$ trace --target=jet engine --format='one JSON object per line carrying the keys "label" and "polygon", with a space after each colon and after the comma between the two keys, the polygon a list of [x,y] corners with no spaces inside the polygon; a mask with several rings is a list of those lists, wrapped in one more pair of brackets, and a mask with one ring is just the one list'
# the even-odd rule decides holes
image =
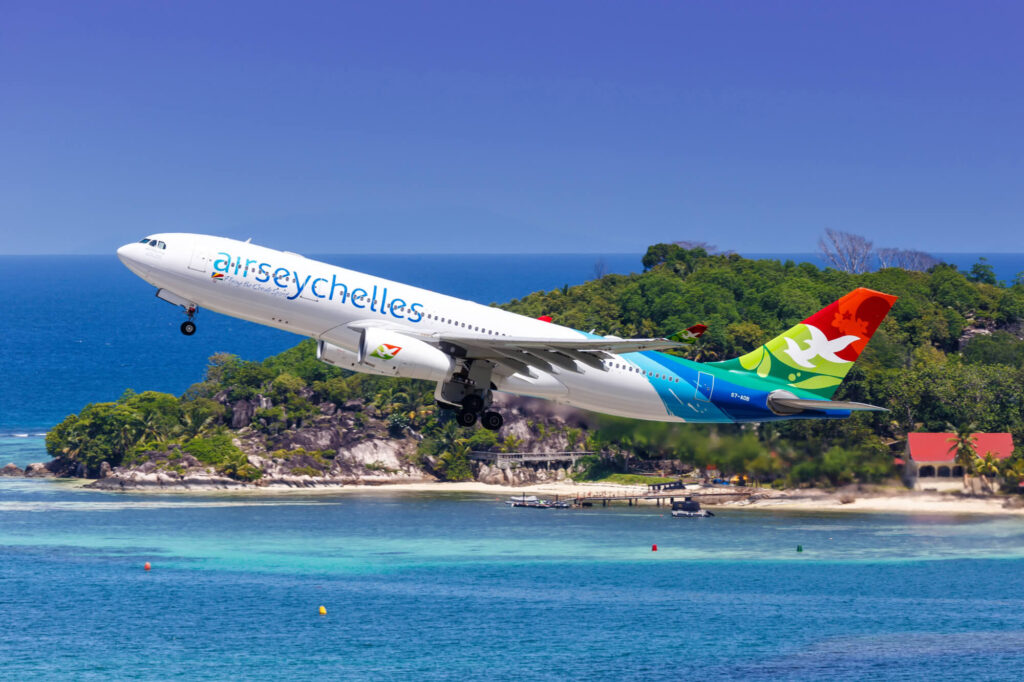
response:
{"label": "jet engine", "polygon": [[440,381],[445,381],[455,366],[453,358],[435,347],[418,339],[394,331],[370,327],[361,332],[358,354],[325,341],[319,341],[317,348],[317,360],[345,369],[387,376]]}

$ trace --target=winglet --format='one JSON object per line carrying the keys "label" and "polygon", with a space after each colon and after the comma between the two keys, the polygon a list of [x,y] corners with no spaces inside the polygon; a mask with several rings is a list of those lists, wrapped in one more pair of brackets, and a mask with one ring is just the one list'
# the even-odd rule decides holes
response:
{"label": "winglet", "polygon": [[682,331],[676,333],[668,337],[669,340],[690,344],[696,342],[694,341],[707,331],[707,326],[703,324],[696,324]]}

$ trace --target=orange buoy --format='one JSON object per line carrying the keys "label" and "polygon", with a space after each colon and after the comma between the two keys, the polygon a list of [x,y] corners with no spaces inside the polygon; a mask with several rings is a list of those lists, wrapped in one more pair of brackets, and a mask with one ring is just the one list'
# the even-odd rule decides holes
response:
{"label": "orange buoy", "polygon": [[653,544],[652,547],[651,551],[654,552],[658,551],[658,547],[657,544]]}
{"label": "orange buoy", "polygon": [[151,570],[151,565],[149,562],[145,562],[144,566],[144,570],[147,571]]}
{"label": "orange buoy", "polygon": [[325,606],[321,605],[320,607],[319,605],[319,615],[323,616],[326,615],[326,610]]}

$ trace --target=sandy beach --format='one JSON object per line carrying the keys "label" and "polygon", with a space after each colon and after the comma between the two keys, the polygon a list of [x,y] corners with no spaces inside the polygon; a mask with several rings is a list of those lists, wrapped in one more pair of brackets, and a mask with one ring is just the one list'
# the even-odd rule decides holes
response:
{"label": "sandy beach", "polygon": [[[1024,507],[1008,508],[1004,506],[1009,498],[1004,496],[982,497],[961,496],[952,493],[918,492],[893,488],[888,490],[854,491],[832,491],[811,489],[780,491],[765,489],[756,491],[750,500],[715,504],[704,495],[699,496],[703,505],[720,509],[797,512],[1003,515],[1024,516]],[[504,501],[509,496],[532,495],[549,499],[561,498],[645,495],[647,487],[565,481],[523,486],[494,485],[475,482],[458,482],[395,483],[391,484],[295,487],[280,485],[226,489],[206,488],[189,488],[173,486],[135,489],[115,494],[174,494],[236,496],[288,495],[389,494],[455,493],[492,495]],[[64,479],[65,484],[80,487],[91,482],[85,479]],[[673,495],[678,499],[687,495],[712,492],[679,490]],[[657,501],[638,499],[639,504],[654,505]],[[716,492],[728,492],[727,488],[714,488]]]}
{"label": "sandy beach", "polygon": [[876,493],[854,494],[854,500],[843,502],[842,495],[825,491],[800,491],[780,496],[727,504],[728,508],[764,510],[775,509],[786,511],[921,514],[1024,515],[1024,508],[1008,508],[1004,506],[1009,498],[1003,496],[983,497],[968,497],[945,493],[902,491]]}

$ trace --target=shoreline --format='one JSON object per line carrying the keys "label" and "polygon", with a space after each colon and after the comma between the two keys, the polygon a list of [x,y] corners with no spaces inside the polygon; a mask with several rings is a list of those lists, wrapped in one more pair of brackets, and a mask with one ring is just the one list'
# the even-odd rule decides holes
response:
{"label": "shoreline", "polygon": [[[921,492],[898,490],[859,492],[855,493],[812,489],[786,491],[759,490],[748,500],[717,503],[701,500],[704,506],[716,509],[818,513],[884,513],[910,515],[919,514],[1003,516],[1024,516],[1024,506],[1008,508],[1003,503],[1017,498],[1005,496],[981,497],[965,497],[953,493]],[[143,486],[116,491],[84,488],[95,479],[47,478],[35,479],[61,483],[75,488],[103,493],[134,494],[208,495],[250,497],[275,496],[311,496],[359,494],[418,494],[423,493],[496,495],[505,498],[520,495],[533,495],[550,499],[559,498],[634,494],[640,497],[647,492],[643,487],[593,483],[548,482],[522,486],[514,486],[477,482],[431,482],[294,486],[284,485],[221,488],[215,487]],[[656,500],[638,499],[637,505],[656,506]],[[700,492],[679,490],[676,499]],[[612,502],[608,505],[626,505],[624,500]]]}

